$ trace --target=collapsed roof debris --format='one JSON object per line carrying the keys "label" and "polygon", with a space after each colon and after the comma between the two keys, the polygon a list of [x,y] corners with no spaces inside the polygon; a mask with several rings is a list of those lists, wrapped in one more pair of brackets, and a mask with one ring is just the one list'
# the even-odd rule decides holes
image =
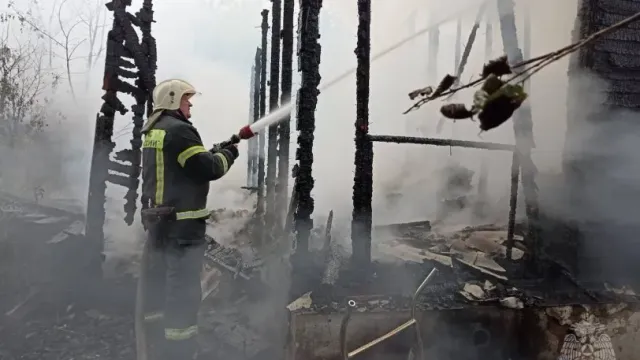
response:
{"label": "collapsed roof debris", "polygon": [[341,269],[339,277],[329,286],[319,287],[295,300],[288,306],[291,312],[303,314],[331,311],[342,311],[345,298],[354,299],[360,297],[367,301],[358,301],[358,305],[370,310],[406,310],[410,299],[409,295],[425,275],[434,267],[440,269],[442,273],[419,294],[418,309],[460,309],[485,304],[494,304],[500,307],[513,309],[564,304],[589,304],[619,302],[638,303],[640,299],[633,292],[623,289],[612,289],[606,284],[580,284],[559,266],[554,278],[530,280],[521,276],[519,264],[527,257],[527,250],[523,243],[522,226],[518,227],[511,261],[506,258],[507,227],[492,224],[462,227],[433,227],[427,222],[415,222],[394,224],[376,227],[376,232],[392,229],[394,234],[391,239],[378,242],[373,250],[374,260],[372,264],[374,275],[373,281],[364,285],[352,281],[348,269]]}

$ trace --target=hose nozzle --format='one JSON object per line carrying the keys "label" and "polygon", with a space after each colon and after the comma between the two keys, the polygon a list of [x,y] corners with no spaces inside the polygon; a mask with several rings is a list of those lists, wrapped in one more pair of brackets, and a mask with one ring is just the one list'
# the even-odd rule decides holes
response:
{"label": "hose nozzle", "polygon": [[252,138],[255,134],[248,124],[240,129],[238,136],[240,139],[244,140]]}

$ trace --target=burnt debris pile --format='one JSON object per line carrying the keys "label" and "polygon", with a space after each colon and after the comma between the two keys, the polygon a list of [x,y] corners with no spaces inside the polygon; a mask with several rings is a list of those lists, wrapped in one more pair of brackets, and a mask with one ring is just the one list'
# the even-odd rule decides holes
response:
{"label": "burnt debris pile", "polygon": [[87,246],[84,233],[83,209],[51,202],[18,198],[7,194],[0,194],[0,289],[0,336],[2,343],[0,350],[0,358],[12,359],[16,358],[54,360],[65,358],[83,359],[93,357],[120,359],[130,359],[134,357],[132,304],[133,282],[122,277],[116,281],[102,281],[97,285],[94,277],[86,275],[85,270],[94,259],[87,257]]}
{"label": "burnt debris pile", "polygon": [[527,228],[521,224],[516,225],[515,243],[511,251],[511,259],[507,257],[507,227],[493,225],[451,228],[437,227],[432,229],[428,222],[404,223],[377,228],[376,232],[392,239],[379,243],[375,248],[369,276],[364,280],[359,269],[352,269],[353,263],[343,263],[337,276],[330,282],[322,282],[311,289],[309,311],[337,311],[343,308],[347,299],[367,298],[366,307],[387,310],[408,309],[415,290],[434,267],[441,271],[418,295],[418,307],[426,310],[459,309],[477,306],[490,305],[513,309],[522,309],[528,307],[551,306],[574,303],[591,304],[618,302],[638,303],[640,298],[628,290],[623,291],[605,283],[584,283],[579,281],[561,264],[549,259],[541,259],[548,270],[545,278],[525,274],[523,264],[530,255],[523,241]]}

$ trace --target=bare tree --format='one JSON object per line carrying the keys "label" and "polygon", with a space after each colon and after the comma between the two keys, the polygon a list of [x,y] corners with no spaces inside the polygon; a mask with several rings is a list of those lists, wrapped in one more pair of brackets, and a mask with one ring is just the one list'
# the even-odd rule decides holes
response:
{"label": "bare tree", "polygon": [[48,111],[49,100],[46,96],[47,92],[54,93],[60,78],[57,74],[47,71],[44,66],[46,51],[36,39],[24,35],[12,41],[14,26],[20,34],[24,34],[25,23],[18,17],[10,15],[2,15],[0,19],[2,30],[0,41],[0,136],[3,144],[7,144],[11,147],[15,146],[18,141],[44,129],[47,125],[46,115]]}
{"label": "bare tree", "polygon": [[[92,3],[86,0],[86,14],[81,14],[80,18],[83,24],[87,27],[88,33],[88,38],[87,65],[86,63],[87,70],[91,70],[105,49],[104,45],[105,43],[104,39],[106,31],[107,12],[105,8],[103,0],[96,0]],[[100,46],[96,49],[96,45]]]}
{"label": "bare tree", "polygon": [[[21,24],[26,25],[42,39],[47,39],[49,43],[49,68],[53,67],[53,58],[58,58],[62,61],[65,70],[67,83],[72,96],[75,101],[76,97],[72,76],[73,72],[72,69],[74,61],[88,57],[75,55],[80,46],[87,41],[87,38],[76,37],[76,33],[80,29],[79,25],[84,24],[84,19],[78,16],[78,10],[73,8],[72,15],[68,18],[64,15],[68,0],[54,0],[53,7],[49,16],[49,28],[43,25],[41,10],[38,3],[34,1],[30,2],[26,12],[17,8],[14,2],[10,1],[9,4],[10,14],[16,15]],[[54,13],[57,24],[55,29],[53,29]],[[93,27],[97,33],[100,27]],[[91,51],[92,62],[95,57]]]}
{"label": "bare tree", "polygon": [[76,98],[71,75],[71,64],[74,54],[78,48],[86,39],[76,41],[71,37],[76,27],[83,22],[80,20],[76,20],[67,26],[63,20],[62,12],[67,0],[63,0],[58,7],[58,24],[63,37],[62,46],[64,53],[64,59],[67,77],[67,80],[71,94],[75,101]]}

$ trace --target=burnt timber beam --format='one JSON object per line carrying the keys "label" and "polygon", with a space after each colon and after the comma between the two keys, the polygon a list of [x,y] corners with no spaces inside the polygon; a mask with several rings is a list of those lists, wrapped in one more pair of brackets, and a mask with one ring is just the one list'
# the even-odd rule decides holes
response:
{"label": "burnt timber beam", "polygon": [[[258,184],[256,214],[257,223],[258,227],[255,232],[258,241],[260,242],[263,235],[263,231],[265,207],[265,193],[264,189],[265,173],[265,136],[263,131],[258,136]],[[260,73],[259,118],[266,116],[266,91],[267,83],[266,79],[267,75],[267,38],[269,26],[268,21],[269,10],[263,9],[261,13],[262,18],[261,29],[262,33],[261,40]]]}
{"label": "burnt timber beam", "polygon": [[[289,176],[290,133],[291,113],[286,113],[286,119],[278,125],[278,177],[276,185],[277,207],[276,212],[279,226],[282,222],[281,218],[286,213],[288,200]],[[284,0],[283,5],[282,57],[282,72],[281,76],[282,86],[281,104],[290,104],[292,91],[293,41],[293,28],[295,0]]]}
{"label": "burnt timber beam", "polygon": [[[254,113],[254,89],[256,81],[254,74],[256,69],[256,60],[254,56],[254,63],[251,67],[250,76],[249,115],[248,124],[251,125],[254,121],[255,114]],[[254,143],[255,137],[246,141],[248,149],[247,151],[246,188],[252,188],[252,173],[253,161]],[[260,55],[256,52],[255,57]]]}
{"label": "burnt timber beam", "polygon": [[318,88],[321,79],[319,71],[321,56],[321,46],[318,41],[320,37],[319,28],[319,17],[322,4],[322,0],[301,0],[298,25],[299,41],[298,62],[301,73],[301,86],[298,92],[297,114],[298,147],[296,152],[297,170],[294,192],[297,199],[296,209],[294,215],[294,227],[296,235],[296,258],[305,259],[309,250],[309,239],[313,224],[312,216],[314,209],[314,201],[311,196],[311,192],[314,186],[314,180],[312,175],[314,134],[315,128],[315,113],[319,92]]}
{"label": "burnt timber beam", "polygon": [[[538,269],[536,261],[541,254],[541,246],[539,236],[540,232],[539,224],[538,189],[536,182],[537,168],[532,159],[531,152],[535,145],[533,134],[533,125],[530,105],[526,101],[513,116],[513,123],[518,160],[520,164],[521,175],[528,226],[525,243],[530,253],[528,268],[534,270]],[[517,63],[523,61],[523,55],[518,43],[514,6],[513,0],[497,0],[503,46],[510,63]]]}
{"label": "burnt timber beam", "polygon": [[[269,111],[272,112],[276,111],[279,105],[279,88],[280,66],[280,43],[281,21],[281,13],[282,9],[281,0],[271,0],[272,4],[271,42],[269,94]],[[266,205],[265,222],[267,226],[267,234],[271,235],[277,218],[276,213],[276,201],[275,186],[277,174],[277,164],[278,156],[277,152],[278,138],[278,124],[269,125],[268,132],[267,167],[266,182]]]}
{"label": "burnt timber beam", "polygon": [[373,144],[368,136],[369,118],[370,74],[371,50],[371,0],[358,0],[358,19],[357,46],[355,51],[357,58],[356,83],[356,101],[355,144],[356,148],[355,155],[355,172],[353,190],[353,208],[351,234],[352,246],[352,260],[354,267],[360,269],[366,274],[371,261],[372,204],[373,187]]}
{"label": "burnt timber beam", "polygon": [[[136,208],[137,192],[139,185],[141,158],[141,130],[146,104],[146,111],[151,108],[150,94],[155,86],[155,74],[157,58],[155,40],[151,35],[151,24],[153,20],[153,8],[151,0],[145,0],[140,10],[134,15],[127,12],[127,6],[132,5],[130,0],[115,0],[106,4],[107,9],[115,13],[112,28],[108,33],[105,61],[105,69],[102,88],[106,92],[102,97],[103,103],[97,116],[91,165],[86,218],[86,237],[94,244],[98,254],[102,254],[104,246],[104,227],[105,219],[106,183],[110,182],[127,188],[125,210],[125,223],[132,225]],[[116,111],[123,115],[129,111],[118,98],[118,91],[133,95],[135,103],[132,107],[134,125],[130,149],[118,152],[113,162],[110,157],[115,145],[112,139]],[[134,28],[135,25],[140,29],[142,36],[141,42]],[[135,86],[126,82],[119,77],[126,79],[135,79]],[[126,175],[109,174],[110,170]],[[100,261],[96,261],[96,272],[99,267]],[[136,73],[127,69],[137,69]]]}
{"label": "burnt timber beam", "polygon": [[448,146],[479,149],[492,150],[515,151],[516,146],[507,144],[484,142],[447,139],[430,138],[420,137],[397,136],[383,135],[367,135],[368,140],[374,142],[380,142],[404,144],[418,144],[438,146]]}
{"label": "burnt timber beam", "polygon": [[[255,54],[252,78],[253,79],[252,86],[253,84],[252,93],[252,122],[257,121],[260,117],[260,85],[261,63],[261,59],[262,49],[258,47]],[[251,139],[250,170],[248,186],[252,188],[258,188],[258,165],[260,156],[259,151],[259,138]]]}
{"label": "burnt timber beam", "polygon": [[[145,0],[140,10],[135,15],[141,31],[141,40],[138,44],[137,38],[128,35],[125,45],[129,47],[134,54],[142,54],[139,58],[135,57],[138,76],[135,83],[137,88],[142,91],[135,98],[136,103],[132,106],[134,126],[132,130],[131,149],[131,156],[129,161],[135,170],[129,174],[130,183],[125,197],[127,201],[124,206],[125,214],[125,223],[132,225],[136,211],[137,191],[139,187],[139,180],[141,173],[142,149],[142,129],[144,121],[145,109],[148,116],[152,111],[153,106],[152,93],[156,85],[157,53],[156,40],[151,34],[151,25],[153,21],[153,6],[151,0]],[[146,201],[142,201],[142,206],[145,207]],[[135,30],[130,32],[135,34]]]}

